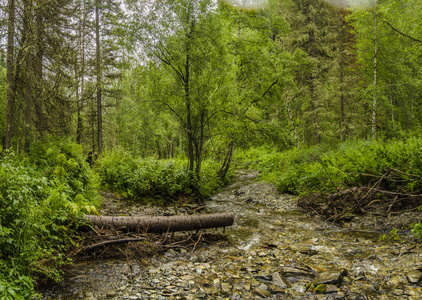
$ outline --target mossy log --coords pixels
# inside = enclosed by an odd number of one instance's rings
[[[134,232],[157,233],[200,230],[203,229],[224,227],[231,226],[234,221],[233,213],[219,213],[217,214],[198,214],[190,215],[168,216],[105,216],[85,215],[85,219],[94,226],[101,228],[111,228]]]

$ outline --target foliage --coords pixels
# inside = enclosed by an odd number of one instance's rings
[[[200,179],[194,174],[186,171],[186,159],[174,159],[160,160],[155,157],[143,158],[135,158],[128,152],[120,148],[117,148],[112,151],[105,153],[99,162],[99,175],[103,187],[120,193],[125,197],[130,199],[162,204],[166,201],[171,201],[176,199],[180,196],[189,196],[197,198],[209,197],[213,192],[221,186],[222,182],[218,175],[219,165],[210,161],[204,161],[202,173]]]
[[[71,224],[75,222],[74,216],[83,212],[96,213],[95,205],[99,205],[93,173],[85,162],[82,156],[82,148],[78,145],[66,142],[47,142],[33,146],[30,157],[22,158],[12,153],[6,154],[0,161],[0,293],[3,299],[28,299],[33,287],[33,279],[39,276],[48,277],[58,281],[61,277],[59,267],[68,262],[63,254],[72,242],[70,237],[72,233]]]
[[[280,153],[276,152],[264,155],[255,149],[248,152],[249,158],[257,162],[250,166],[261,170],[263,178],[276,183],[278,189],[282,192],[302,195],[317,192],[331,193],[349,187],[367,185],[381,178],[385,173],[395,169],[400,170],[401,181],[395,182],[386,180],[382,182],[382,186],[389,189],[395,189],[399,188],[412,192],[422,189],[421,171],[422,161],[422,140],[417,138],[409,138],[404,140],[396,140],[387,142],[379,141],[349,141],[330,148],[319,146],[304,150],[291,150]]]

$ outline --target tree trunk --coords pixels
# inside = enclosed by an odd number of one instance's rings
[[[218,214],[186,215],[178,216],[154,216],[148,217],[142,216],[138,217],[118,216],[104,216],[86,215],[85,219],[89,221],[92,225],[102,228],[118,228],[135,232],[160,233],[182,231],[187,231],[230,226],[234,223],[234,218],[232,213],[220,213]]]
[[[32,76],[33,72],[32,67],[32,58],[33,54],[32,50],[34,37],[33,39],[32,22],[32,17],[33,13],[32,8],[32,0],[24,1],[24,31],[26,34],[26,57],[26,77],[25,98],[24,121],[24,151],[29,153],[29,149],[31,141],[31,128],[32,102],[33,95],[32,88]]]
[[[220,178],[225,178],[225,177],[227,174],[230,167],[231,162],[233,154],[235,147],[235,142],[233,139],[229,144],[227,153],[223,163],[220,169],[219,174]]]
[[[8,12],[9,16],[8,25],[7,55],[7,101],[6,124],[5,149],[9,149],[11,146],[11,141],[13,137],[14,129],[14,108],[15,104],[14,85],[14,42],[15,20],[15,4],[14,0],[8,0]]]
[[[96,3],[95,13],[96,15],[96,51],[97,83],[96,82],[97,90],[97,120],[98,142],[98,150],[99,154],[102,153],[103,148],[102,125],[102,94],[101,96],[102,90],[101,86],[102,76],[101,56],[100,45],[100,38],[99,7],[99,0],[97,0]]]
[[[374,21],[373,27],[374,25],[374,41],[373,39],[374,44],[374,48],[373,67],[373,99],[372,120],[372,127],[371,134],[372,138],[375,138],[376,134],[376,126],[377,104],[377,97],[376,93],[377,83],[377,54],[378,50],[377,39],[377,6],[376,8],[377,3],[375,3],[374,14],[373,23]]]

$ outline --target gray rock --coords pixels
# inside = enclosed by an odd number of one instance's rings
[[[116,294],[116,291],[107,291],[106,293],[106,297],[112,297],[116,296],[117,292]]]
[[[327,283],[325,293],[337,293],[338,291],[338,287],[336,285],[328,284]]]
[[[408,272],[406,275],[407,278],[410,283],[418,283],[422,278],[422,272],[418,270],[415,270]]]
[[[309,255],[310,256],[318,254],[318,251],[312,247],[301,247],[303,248],[299,248],[298,251],[303,254]]]
[[[315,280],[311,281],[310,285],[311,283],[315,286],[317,286],[321,284],[329,284],[336,285],[338,286],[342,281],[343,276],[347,275],[347,271],[344,269],[340,270],[334,270],[325,272],[320,274]]]
[[[281,275],[277,272],[276,272],[272,274],[272,283],[277,286],[281,288],[282,289],[290,288],[291,286],[291,284]]]
[[[266,297],[270,297],[271,295],[271,293],[269,291],[262,289],[258,287],[259,288],[255,288],[254,291],[254,293],[260,296],[265,298]]]
[[[282,274],[287,277],[292,276],[314,276],[314,275],[310,270],[306,270],[301,268],[289,267],[283,267],[283,269]]]

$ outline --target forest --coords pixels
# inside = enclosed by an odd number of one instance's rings
[[[404,201],[400,205],[421,204],[422,174],[422,24],[421,0],[283,0],[254,1],[170,0],[149,1],[137,0],[0,0],[0,137],[2,142],[0,164],[0,299],[28,299],[32,295],[36,279],[42,277],[61,280],[61,266],[71,263],[65,253],[75,245],[78,223],[73,216],[96,213],[101,203],[100,190],[112,191],[128,199],[162,205],[186,197],[204,200],[231,180],[235,168],[254,168],[260,170],[262,179],[275,183],[279,191],[299,196],[304,207],[313,207],[322,200],[315,193],[328,195],[354,187],[367,187],[366,205],[378,198],[396,206],[398,197]],[[364,209],[339,203],[336,209],[320,213],[336,221],[351,210]],[[92,164],[85,162],[89,152],[96,154]],[[422,225],[416,224],[413,230],[419,236]]]

